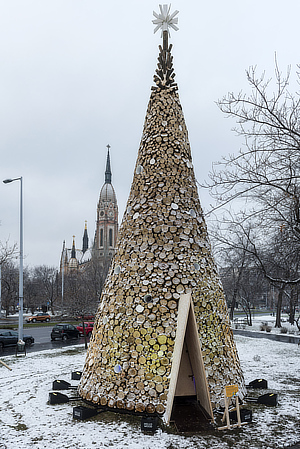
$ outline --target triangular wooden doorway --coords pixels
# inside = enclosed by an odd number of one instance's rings
[[[194,311],[190,293],[182,295],[179,300],[178,314],[176,335],[173,356],[170,378],[170,384],[166,410],[164,418],[167,425],[171,419],[174,402],[180,398],[181,400],[195,398],[195,402],[203,409],[205,417],[213,421],[213,414],[203,360],[200,343]]]

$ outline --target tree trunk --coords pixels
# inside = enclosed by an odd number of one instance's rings
[[[251,309],[249,306],[249,319],[247,319],[249,327],[250,326],[252,326],[252,316]]]
[[[235,304],[236,304],[237,289],[235,287],[234,291],[231,304],[230,309],[230,311],[229,316],[231,321],[233,321],[234,315]]]
[[[248,326],[252,326],[252,318],[251,307],[250,303],[247,299],[243,298],[241,298],[242,300],[242,306],[243,310],[246,315],[247,324]]]
[[[239,268],[238,275],[234,289],[233,294],[232,301],[230,309],[230,319],[232,322],[234,315],[234,311],[236,303],[236,300],[238,292],[240,286],[241,276],[243,271],[245,259],[245,253],[244,256],[241,266]],[[233,269],[233,277],[234,275],[234,267]]]
[[[296,293],[294,289],[292,289],[289,304],[289,323],[293,325],[295,322],[295,314],[296,300],[295,302],[296,296],[295,292]]]
[[[280,328],[281,328],[281,317],[282,301],[283,297],[284,287],[281,287],[279,291],[277,303],[276,310],[276,318],[275,327]]]
[[[249,306],[247,302],[246,305],[244,309],[244,310],[246,314],[247,324],[248,326],[252,326],[252,315],[250,305]]]

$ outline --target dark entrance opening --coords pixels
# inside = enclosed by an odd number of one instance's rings
[[[180,432],[201,432],[209,430],[213,428],[211,417],[207,413],[205,410],[199,403],[196,396],[175,396],[173,406],[170,422],[175,424],[176,429]]]

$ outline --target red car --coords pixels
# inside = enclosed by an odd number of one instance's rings
[[[84,319],[85,320],[94,320],[95,316],[93,315],[86,314],[83,316],[77,316],[77,318],[76,319],[80,321],[80,320]]]
[[[88,337],[90,337],[92,333],[94,324],[93,322],[85,322],[84,324],[85,328],[85,332]],[[80,335],[84,335],[83,332],[83,326],[78,324],[77,329],[79,331]]]

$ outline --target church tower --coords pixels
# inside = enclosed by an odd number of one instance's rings
[[[71,257],[68,264],[68,268],[69,270],[73,270],[78,269],[78,261],[76,257],[75,241],[75,237],[73,234],[73,241],[71,253]]]
[[[118,231],[118,206],[115,192],[111,182],[112,178],[109,149],[111,145],[107,145],[107,155],[105,175],[105,182],[101,189],[97,209],[97,215],[95,235],[93,251],[93,257],[98,259],[100,264],[107,270],[108,270],[111,260],[115,252],[116,243]]]

